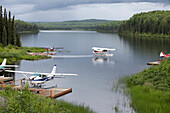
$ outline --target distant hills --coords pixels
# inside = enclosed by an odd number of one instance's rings
[[[62,22],[90,22],[88,23],[92,22],[90,23],[103,22],[111,22],[115,20],[111,20],[97,19],[86,19],[84,20],[77,20],[65,21]]]
[[[70,21],[56,22],[35,22],[35,23],[41,31],[42,30],[89,30],[96,31],[97,27],[101,25],[110,24],[116,21],[111,20],[107,20],[93,19],[87,19],[85,20],[74,20]]]

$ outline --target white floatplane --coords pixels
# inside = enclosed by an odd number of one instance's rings
[[[97,56],[112,56],[114,55],[108,52],[112,51],[115,51],[117,49],[111,48],[104,48],[96,47],[92,47],[93,51],[93,53]]]
[[[20,67],[16,65],[6,65],[6,60],[5,58],[0,66],[0,72],[6,69],[10,69],[10,67]]]
[[[19,71],[5,70],[7,72],[11,72],[20,73],[24,75],[30,82],[31,85],[34,86],[40,86],[40,88],[42,84],[47,82],[48,81],[49,81],[55,78],[63,78],[63,76],[77,76],[77,74],[73,74],[59,73],[55,73],[56,71],[56,64],[53,68],[51,73],[41,73],[31,72]],[[33,75],[29,77],[28,75]]]

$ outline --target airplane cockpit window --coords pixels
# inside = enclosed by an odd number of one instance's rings
[[[43,78],[47,76],[46,75],[42,75]]]

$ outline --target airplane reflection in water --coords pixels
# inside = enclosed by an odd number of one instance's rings
[[[92,60],[93,64],[95,65],[102,64],[106,64],[104,63],[108,64],[106,63],[115,64],[115,61],[110,60],[110,58],[108,57],[94,57]]]

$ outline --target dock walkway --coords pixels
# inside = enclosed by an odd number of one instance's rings
[[[4,82],[13,80],[13,77],[6,77],[0,76],[0,81],[3,81]]]
[[[29,90],[33,92],[37,95],[41,95],[45,97],[52,98],[56,98],[72,92],[72,88],[57,88],[59,87],[52,88],[46,89],[48,88],[39,88],[29,87]],[[16,90],[22,90],[20,89],[24,90],[24,88],[23,81],[25,80],[20,79],[22,80],[16,80],[20,82],[20,85],[14,85],[14,84],[16,81],[7,82],[5,83],[1,81],[0,80],[2,90],[5,90],[5,88],[8,83],[8,86],[11,82],[11,87]]]

